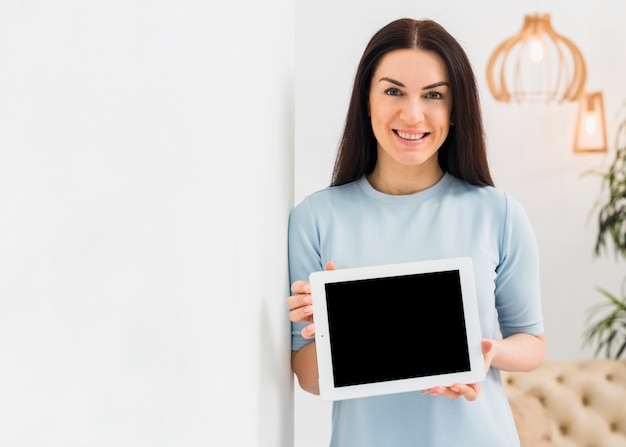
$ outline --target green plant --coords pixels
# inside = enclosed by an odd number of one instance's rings
[[[599,203],[598,224],[598,233],[595,245],[594,255],[598,256],[612,248],[616,259],[626,259],[626,118],[618,127],[615,156],[608,170],[603,173],[595,173],[602,176],[603,182],[603,191],[607,193]],[[589,326],[584,333],[585,342],[596,346],[595,355],[599,355],[603,352],[606,358],[619,358],[626,353],[626,297],[622,291],[620,298],[602,288],[596,288],[606,300],[589,308],[588,321]]]
[[[616,257],[626,258],[626,138],[619,138],[626,135],[626,118],[621,124],[618,130],[618,134],[615,157],[607,172],[600,174],[603,179],[603,187],[608,193],[608,197],[600,208],[598,219],[599,228],[595,246],[595,254],[600,255],[602,251],[609,249],[608,242],[612,243]]]
[[[596,289],[608,300],[596,304],[590,308],[588,323],[595,319],[585,332],[584,335],[587,342],[596,345],[595,355],[598,356],[604,351],[605,358],[619,358],[626,353],[626,298],[620,299],[609,292],[601,288]]]

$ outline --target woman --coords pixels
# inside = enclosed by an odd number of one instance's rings
[[[286,301],[292,323],[292,367],[303,390],[319,394],[315,350],[314,308],[306,279],[312,271],[394,263],[463,256],[473,258],[487,374],[484,383],[460,384],[415,392],[340,401],[333,403],[331,447],[412,447],[416,446],[491,447],[511,447],[520,445],[514,423],[500,379],[499,370],[526,371],[539,367],[545,353],[538,267],[538,252],[535,237],[523,208],[515,199],[494,187],[488,166],[476,81],[468,59],[458,42],[434,21],[403,19],[389,23],[372,37],[359,63],[345,126],[330,187],[306,197],[291,213],[289,227],[289,263],[293,294]],[[358,325],[354,328],[354,343],[361,343],[361,335],[369,328]]]

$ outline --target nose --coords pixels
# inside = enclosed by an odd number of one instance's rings
[[[407,124],[416,124],[422,121],[424,117],[423,105],[420,103],[419,98],[408,98],[402,110],[401,117]]]

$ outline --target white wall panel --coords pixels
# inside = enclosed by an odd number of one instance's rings
[[[197,1],[0,1],[0,289],[0,445],[13,446],[292,446],[292,381],[289,366],[288,324],[283,303],[287,289],[286,222],[292,198],[293,5],[288,1],[216,3]]]

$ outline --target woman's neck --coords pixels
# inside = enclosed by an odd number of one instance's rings
[[[380,192],[391,195],[406,195],[416,193],[428,189],[437,183],[443,177],[444,172],[437,163],[436,165],[427,169],[415,169],[395,170],[388,172],[377,164],[372,173],[368,174],[367,178],[372,187]]]

